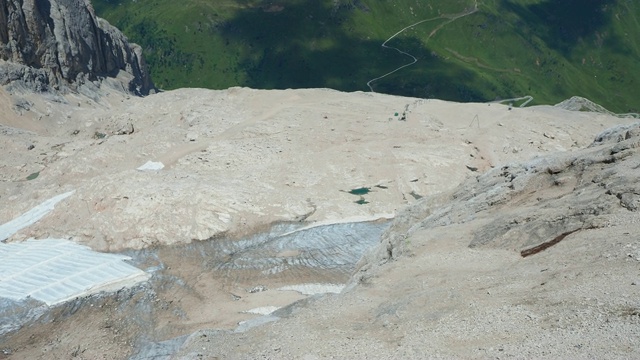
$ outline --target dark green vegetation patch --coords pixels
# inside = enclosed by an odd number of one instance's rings
[[[484,101],[531,95],[535,98],[533,104],[556,103],[575,95],[586,97],[616,112],[639,112],[640,79],[640,2],[633,0],[481,0],[437,0],[429,1],[407,0],[292,0],[270,1],[236,0],[93,0],[97,13],[121,29],[133,41],[142,45],[154,80],[159,88],[200,87],[220,89],[238,85],[267,89],[325,87],[348,91],[368,91],[367,82],[413,60],[395,50],[382,48],[381,44],[398,31],[422,20],[386,44],[414,55],[418,63],[373,83],[374,91],[400,95],[460,101]]]

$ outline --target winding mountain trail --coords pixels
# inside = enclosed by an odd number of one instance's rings
[[[372,83],[384,78],[416,63],[417,63],[418,59],[410,53],[403,51],[395,47],[388,46],[387,43],[405,31],[421,24],[435,20],[448,18],[449,20],[436,27],[428,36],[425,43],[429,41],[437,32],[445,26],[458,19],[472,14],[478,11],[478,4],[476,0],[474,6],[471,10],[469,10],[453,15],[444,14],[437,17],[421,20],[402,29],[391,36],[381,45],[384,48],[395,50],[401,54],[408,56],[412,58],[412,62],[403,65],[381,76],[375,78],[368,81],[367,84],[371,92],[375,92],[372,87]]]

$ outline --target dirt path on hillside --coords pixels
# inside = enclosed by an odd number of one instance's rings
[[[405,31],[421,24],[440,19],[450,19],[432,30],[425,41],[425,46],[433,36],[445,26],[462,17],[470,15],[478,11],[478,5],[476,0],[474,8],[471,10],[465,11],[458,14],[450,15],[443,15],[433,18],[421,20],[402,29],[387,39],[381,46],[384,48],[395,50],[401,54],[405,55],[412,58],[412,62],[403,65],[381,76],[375,78],[368,81],[367,84],[371,92],[375,92],[372,86],[373,83],[412,65],[418,62],[418,59],[410,53],[403,51],[397,48],[385,45],[390,41]]]

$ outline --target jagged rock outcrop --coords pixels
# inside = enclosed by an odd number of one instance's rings
[[[511,164],[495,168],[482,175],[467,180],[454,191],[427,198],[409,207],[395,219],[378,246],[367,255],[358,266],[363,271],[412,251],[406,240],[419,230],[478,221],[483,223],[475,230],[468,246],[499,248],[518,251],[523,257],[533,255],[554,245],[575,232],[612,226],[611,219],[624,218],[627,214],[640,212],[640,122],[629,125],[622,125],[607,130],[598,135],[589,147],[580,151],[563,153],[538,158],[522,163]]]
[[[121,32],[106,21],[97,17],[89,0],[48,0],[44,1],[24,0],[0,0],[0,61],[0,84],[5,85],[11,83],[24,86],[35,91],[77,89],[85,84],[99,85],[100,81],[106,78],[118,78],[125,86],[125,91],[139,95],[147,95],[153,87],[139,46],[130,43]]]

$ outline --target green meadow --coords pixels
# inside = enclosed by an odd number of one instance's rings
[[[412,55],[419,61],[371,84],[375,92],[459,101],[486,101],[531,95],[535,98],[531,104],[554,104],[575,95],[586,97],[615,112],[640,112],[640,2],[629,0],[440,0],[429,1],[409,0],[284,0],[278,1],[220,0],[92,0],[96,13],[121,29],[131,40],[142,46],[154,81],[159,88],[199,87],[217,89],[240,86],[262,89],[306,88],[331,88],[346,91],[368,91],[367,82],[412,61],[411,57],[380,45],[404,27],[421,22],[396,36],[387,45]]]

